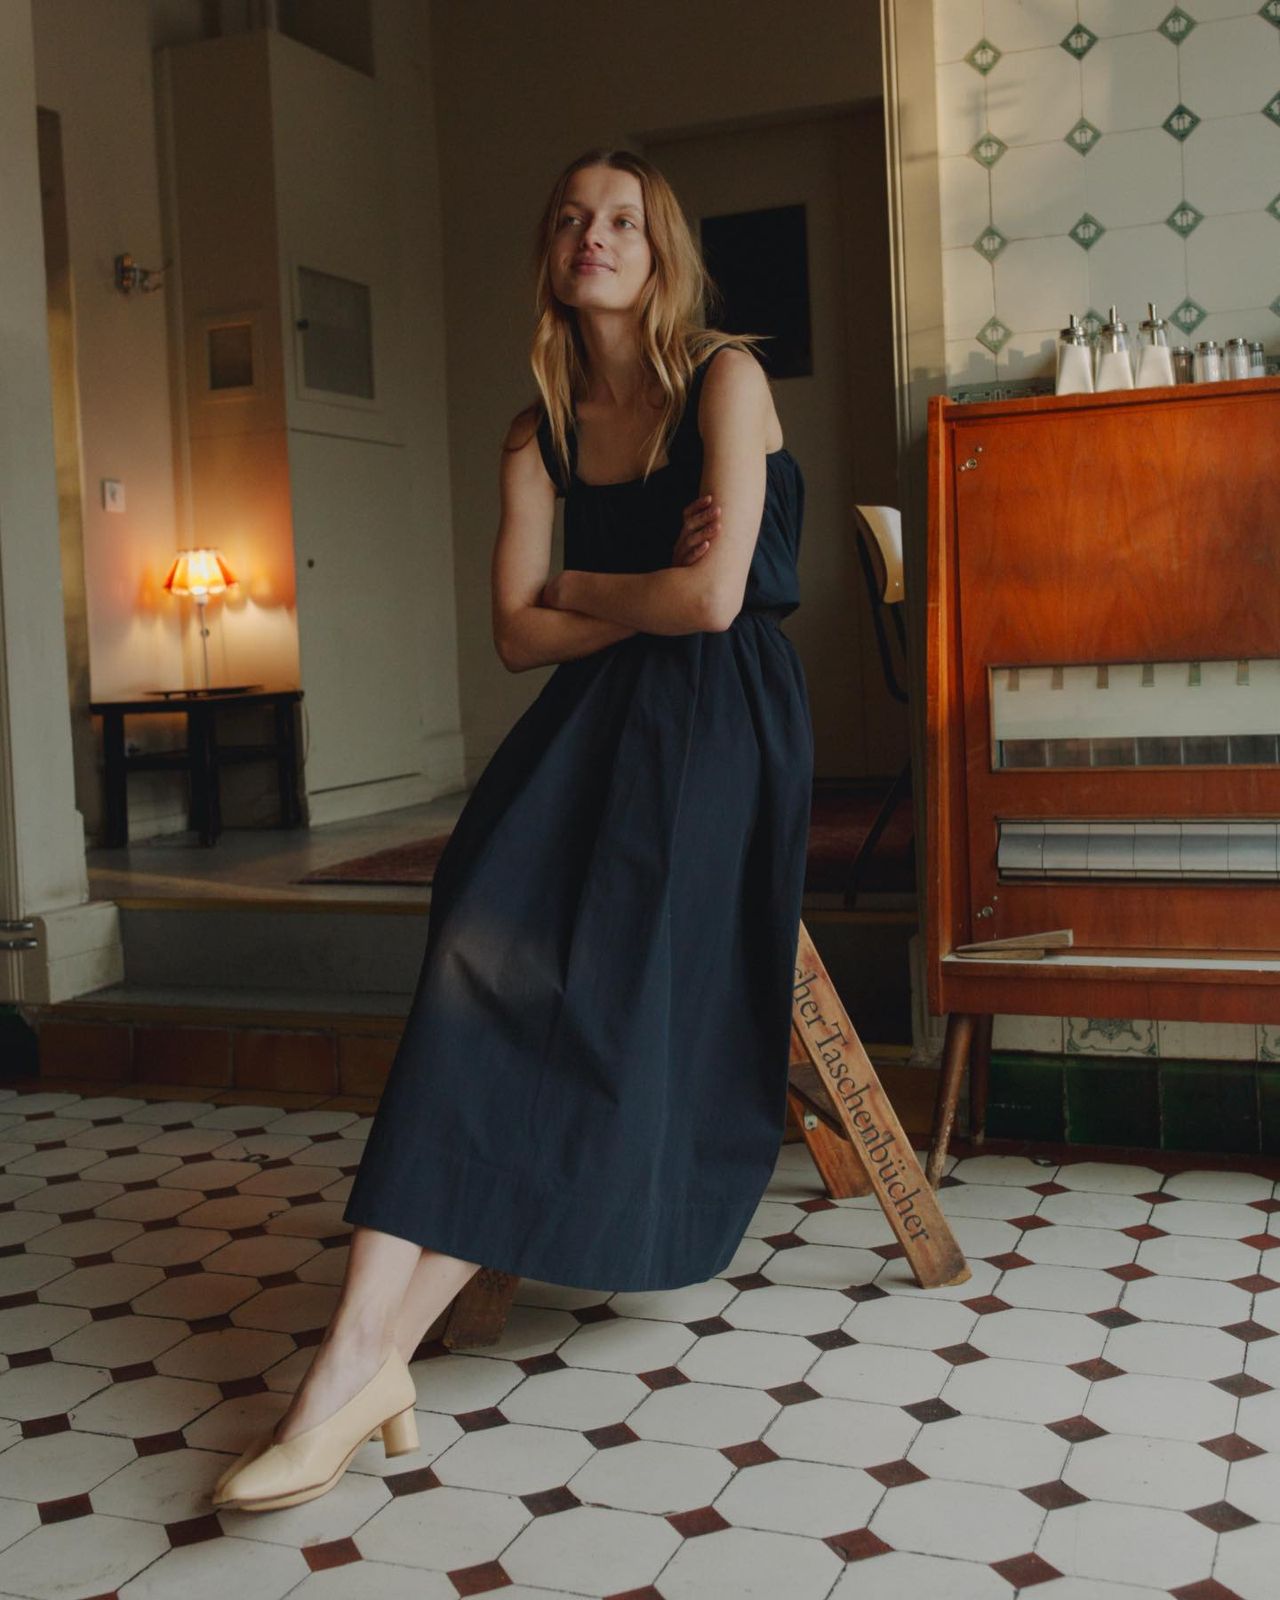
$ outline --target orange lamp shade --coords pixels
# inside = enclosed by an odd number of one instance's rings
[[[220,593],[237,581],[218,551],[210,548],[180,550],[162,586],[175,595],[190,595],[200,598]]]

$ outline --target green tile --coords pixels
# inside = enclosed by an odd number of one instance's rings
[[[1179,103],[1161,125],[1169,134],[1180,142],[1188,138],[1198,125],[1201,119],[1186,105]]]
[[[987,168],[993,167],[1007,150],[1008,146],[1004,141],[988,131],[976,142],[969,152],[971,157]]]
[[[1158,26],[1157,30],[1176,45],[1180,45],[1196,25],[1195,19],[1179,6],[1175,6]]]
[[[1061,1142],[1065,1139],[1064,1058],[1060,1055],[992,1052],[986,1130],[992,1137],[1041,1139]]]
[[[1078,1143],[1127,1145],[1146,1148],[1159,1147],[1159,1119],[1158,1062],[1152,1059],[1070,1056],[1066,1060],[1067,1140]]]
[[[1167,226],[1184,238],[1190,235],[1204,218],[1204,214],[1184,199],[1165,220]]]
[[[964,57],[965,62],[985,77],[1001,59],[1002,52],[984,36]]]
[[[1080,118],[1063,138],[1080,155],[1087,155],[1102,137],[1100,130],[1085,118]]]
[[[1195,331],[1208,314],[1206,310],[1188,296],[1173,311],[1170,318],[1184,334],[1189,335]]]
[[[1069,235],[1086,253],[1107,230],[1101,222],[1091,214],[1086,212],[1077,221],[1069,231]]]
[[[1060,41],[1060,46],[1078,60],[1082,59],[1098,41],[1098,36],[1084,24],[1077,24],[1065,38]]]
[[[977,341],[990,351],[993,355],[997,355],[1011,336],[1011,331],[994,316],[976,334]]]
[[[1280,1156],[1280,1065],[1259,1061],[1257,1069],[1260,1121],[1260,1152],[1267,1155]]]
[[[1161,1148],[1214,1153],[1257,1153],[1260,1149],[1257,1072],[1253,1062],[1164,1061],[1160,1063]]]

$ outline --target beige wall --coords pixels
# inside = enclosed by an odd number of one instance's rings
[[[489,562],[499,513],[498,452],[508,421],[536,392],[528,365],[532,296],[527,263],[537,214],[558,169],[588,146],[764,120],[865,100],[881,93],[877,0],[813,0],[787,14],[768,0],[654,0],[642,7],[555,0],[513,6],[504,0],[434,0],[432,18],[441,157],[448,335],[448,374],[462,704],[469,776],[473,776],[545,679],[545,672],[508,675],[494,654],[489,623]]]
[[[33,8],[37,101],[61,116],[79,386],[86,586],[89,594],[91,685],[95,697],[128,692],[167,679],[176,665],[179,621],[176,604],[159,588],[174,554],[176,519],[173,482],[164,294],[122,296],[113,285],[113,257],[126,250],[142,265],[159,266],[164,255],[157,167],[149,10],[143,0],[37,0]],[[101,506],[101,479],[118,478],[126,485],[126,513],[109,515]]]

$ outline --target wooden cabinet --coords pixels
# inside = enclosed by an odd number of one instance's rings
[[[973,1017],[1003,1013],[1270,1022],[1280,1019],[1280,378],[1191,387],[961,405],[937,396],[931,403],[927,635],[928,993],[931,1011]],[[960,944],[1069,926],[1075,945],[1036,961],[964,960],[953,953]]]

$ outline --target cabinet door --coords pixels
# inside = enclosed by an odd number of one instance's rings
[[[1280,679],[1280,482],[1270,465],[1280,428],[1280,392],[1143,400],[1086,410],[1048,409],[955,423],[954,506],[961,642],[970,897],[975,938],[1069,925],[1087,948],[1280,949],[1280,886],[1258,880],[1215,881],[1210,873],[1165,880],[1128,876],[1122,866],[1069,878],[1063,859],[1043,881],[1002,880],[995,860],[1001,822],[1051,818],[1061,824],[1120,821],[1109,848],[1131,823],[1280,818],[1280,768],[1267,738]],[[1024,724],[1047,738],[1040,764],[1028,739],[1018,764],[1001,764],[993,707],[1015,726],[1031,692],[1040,695],[1038,714]],[[1261,737],[1226,748],[1222,682],[1239,672],[1232,709],[1262,704]]]

